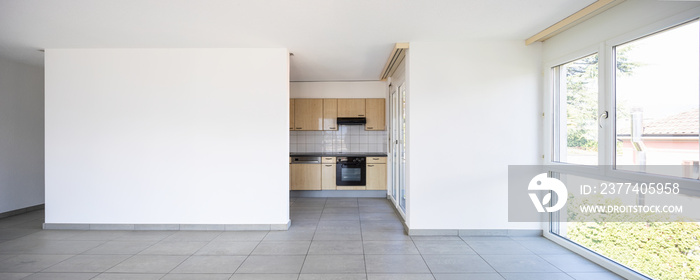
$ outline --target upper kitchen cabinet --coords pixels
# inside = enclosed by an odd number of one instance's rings
[[[294,130],[323,130],[323,116],[324,112],[323,105],[324,104],[323,99],[294,99]]]
[[[294,120],[295,116],[294,111],[295,103],[295,99],[290,99],[289,103],[290,103],[289,121],[290,123],[289,129],[292,130],[294,130]]]
[[[366,99],[366,121],[365,130],[375,130],[382,131],[386,129],[385,112],[385,99]]]
[[[338,99],[338,113],[337,117],[341,117],[341,118],[345,117],[350,118],[365,117],[365,99]]]
[[[323,99],[323,130],[338,130],[337,120],[338,114],[338,99]]]

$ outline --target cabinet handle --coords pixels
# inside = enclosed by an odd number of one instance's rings
[[[366,165],[369,167],[374,167],[374,165],[370,164],[371,165]]]
[[[302,127],[298,127],[295,129],[302,129]]]
[[[357,115],[361,117],[366,116],[364,115]]]
[[[371,158],[374,160],[379,160],[379,158]]]
[[[333,165],[328,164],[324,166],[328,167],[331,167]]]
[[[329,127],[329,129],[337,129],[334,127]]]
[[[373,129],[373,127],[367,127],[367,129]]]

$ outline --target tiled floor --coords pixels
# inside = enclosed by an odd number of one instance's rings
[[[388,201],[384,199],[358,198],[293,198],[291,208],[292,226],[289,231],[261,231],[239,232],[204,231],[63,231],[41,230],[44,211],[32,212],[0,220],[0,279],[272,279],[377,279],[421,280],[426,279],[620,279],[615,275],[543,238],[474,237],[434,236],[410,237],[404,234],[402,226]]]

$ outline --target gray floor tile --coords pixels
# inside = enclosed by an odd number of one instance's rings
[[[299,276],[299,280],[366,280],[367,278],[365,274],[300,274]]]
[[[188,257],[184,256],[172,256],[156,255],[152,256],[148,255],[136,255],[108,270],[111,273],[167,273],[184,261]]]
[[[327,214],[325,213],[320,216],[320,220],[323,221],[359,221],[360,219],[359,215],[357,214]]]
[[[314,240],[311,244],[307,254],[317,254],[336,255],[341,254],[346,255],[363,254],[363,245],[362,241],[332,241]]]
[[[314,236],[313,239],[314,241],[318,240],[335,241],[343,241],[341,240],[350,241],[361,241],[363,237],[361,233],[357,232],[358,233],[344,233],[340,232],[336,233],[321,232],[317,232]]]
[[[393,221],[398,220],[398,216],[396,216],[396,214],[392,212],[362,212],[364,213],[360,213],[360,219],[362,220],[383,221]]]
[[[95,280],[157,280],[162,278],[166,274],[161,274],[153,273],[155,274],[139,273],[103,273],[92,279]]]
[[[451,240],[413,240],[416,246],[421,254],[438,254],[442,255],[447,254],[476,254],[465,242],[461,240],[457,241]]]
[[[564,255],[541,255],[540,257],[561,270],[566,273],[573,272],[571,273],[582,272],[608,272],[607,270],[596,264],[578,255],[574,254],[566,254]]]
[[[249,255],[255,248],[259,243],[259,241],[212,241],[197,251],[194,255]]]
[[[216,238],[224,232],[218,231],[179,231],[165,238],[164,241],[183,241],[187,242],[200,241],[204,241],[209,242]]]
[[[363,220],[361,223],[361,227],[363,231],[404,231],[404,227],[402,223],[398,221],[372,221]]]
[[[213,240],[214,242],[219,241],[259,241],[263,240],[268,233],[268,231],[228,231],[222,233]]]
[[[522,245],[534,253],[539,255],[550,254],[568,254],[572,253],[572,252],[545,238],[541,237],[521,237],[512,239],[514,240]]]
[[[229,279],[234,280],[297,280],[299,276],[299,274],[235,274]]]
[[[122,241],[160,241],[170,236],[176,232],[172,231],[130,231],[116,238],[115,240]]]
[[[136,254],[155,244],[158,241],[109,241],[94,248],[84,252],[83,254],[94,254],[98,255],[113,254]]]
[[[195,241],[197,242],[175,241],[161,241],[140,252],[139,254],[144,255],[192,255],[203,247],[207,244],[207,242]]]
[[[29,235],[22,237],[22,239],[31,239],[58,240],[62,240],[76,235],[85,232],[83,231],[61,230],[42,230],[44,231],[39,231]]]
[[[80,233],[73,236],[68,237],[64,240],[88,241],[105,241],[114,240],[130,232],[128,231],[84,231]]]
[[[500,274],[496,273],[471,273],[467,274],[435,274],[434,276],[436,280],[502,280],[504,279]],[[550,280],[547,278],[541,278],[544,279]]]
[[[460,237],[456,236],[452,236],[434,235],[427,235],[425,236],[411,236],[412,240],[417,241],[463,241]]]
[[[309,249],[311,242],[309,241],[262,241],[258,245],[250,255],[306,255]]]
[[[103,272],[113,267],[130,257],[126,255],[79,255],[70,258],[46,269],[42,272]]]
[[[476,252],[481,255],[515,255],[534,254],[533,252],[523,246],[519,243],[511,240],[512,241],[468,241],[467,244]]]
[[[371,274],[394,273],[404,273],[408,274],[417,273],[431,273],[421,255],[366,255],[367,273]]]
[[[365,261],[363,255],[308,255],[303,265],[302,274],[333,274],[356,273],[365,273]]]
[[[318,223],[317,232],[330,233],[361,233],[360,220],[354,221],[323,221],[323,220]]]
[[[333,208],[337,207],[341,208],[350,207],[357,207],[359,206],[357,201],[334,201],[328,200],[325,205],[326,208]]]
[[[423,255],[425,261],[433,274],[440,273],[492,273],[496,271],[478,255]]]
[[[366,241],[380,241],[395,240],[399,240],[410,241],[411,239],[403,230],[383,231],[377,231],[363,230],[362,235],[362,239]]]
[[[367,277],[368,280],[435,280],[435,279],[432,274],[368,274]]]
[[[364,241],[364,248],[365,254],[419,254],[419,252],[415,245],[413,241],[407,241],[403,240],[393,241]]]
[[[359,212],[362,213],[395,213],[395,210],[390,206],[382,206],[378,205],[376,206],[360,206],[359,208]]]
[[[73,256],[70,255],[20,255],[0,261],[0,272],[27,272],[32,273],[39,272],[45,269],[69,258]]]
[[[321,219],[321,214],[320,212],[316,213],[308,213],[304,212],[306,213],[291,213],[290,215],[290,219],[294,221],[299,220],[307,220],[305,219],[312,220],[317,220]]]
[[[228,280],[233,275],[229,273],[223,274],[217,274],[210,273],[206,274],[168,274],[159,280]]]
[[[570,276],[577,280],[620,280],[625,279],[611,272],[600,272],[596,273],[568,273]]]
[[[83,241],[61,240],[54,240],[50,241],[46,240],[42,240],[37,242],[35,246],[32,247],[25,251],[25,253],[30,254],[61,254],[68,255],[79,254],[96,247],[102,244],[105,241]]]
[[[34,274],[22,279],[25,280],[81,280],[86,279],[84,280],[91,279],[99,274],[95,273],[42,273],[44,272]]]
[[[33,273],[8,273],[0,272],[0,279],[5,280],[18,280],[26,277],[32,274]]]
[[[177,266],[171,273],[228,273],[233,274],[243,262],[247,258],[244,256],[192,256]]]
[[[299,274],[304,263],[305,256],[249,256],[235,273],[292,273]]]
[[[500,273],[504,278],[508,280],[539,280],[543,279],[552,280],[572,280],[574,279],[564,273]]]
[[[287,240],[292,241],[296,240],[297,241],[312,240],[314,236],[314,231],[302,231],[298,232],[292,231],[271,231],[265,236],[264,241],[285,241]]]
[[[487,261],[496,271],[501,272],[563,272],[540,257],[533,255],[482,255],[483,259]]]
[[[338,214],[351,215],[355,215],[359,218],[359,209],[356,207],[353,207],[349,208],[324,208],[322,211],[323,214]]]

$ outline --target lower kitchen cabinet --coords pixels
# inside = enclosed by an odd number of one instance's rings
[[[321,188],[323,190],[336,190],[336,164],[323,163],[321,167],[321,179],[322,177]]]
[[[368,163],[366,166],[366,190],[386,190],[387,178],[387,164],[383,163],[378,164],[376,163]]]
[[[322,164],[291,164],[291,175],[290,173],[291,181],[291,190],[321,190]]]

